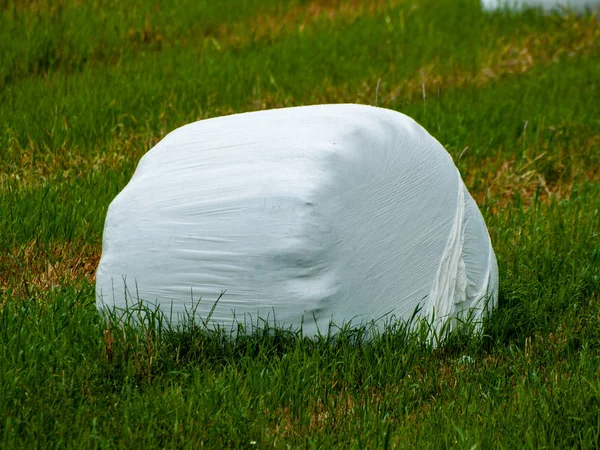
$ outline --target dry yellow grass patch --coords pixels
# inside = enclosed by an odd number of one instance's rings
[[[539,203],[547,203],[553,200],[568,200],[575,186],[585,180],[596,182],[600,180],[600,166],[597,159],[591,159],[590,155],[598,154],[600,135],[595,135],[578,143],[576,147],[562,149],[553,153],[543,151],[533,157],[528,156],[518,159],[513,156],[508,158],[501,152],[468,165],[470,170],[463,172],[465,183],[478,204],[491,202],[491,212],[495,213],[504,209],[514,202],[517,196],[523,201],[525,207],[530,206],[536,198]]]
[[[567,29],[569,33],[557,33],[553,31],[544,33],[534,33],[523,38],[513,37],[508,37],[500,41],[496,50],[486,55],[482,55],[483,68],[475,77],[459,73],[446,77],[448,85],[459,87],[466,84],[484,85],[491,81],[508,75],[524,73],[536,66],[542,66],[558,62],[565,57],[574,57],[584,55],[598,48],[600,40],[600,22],[593,20],[582,21],[576,18],[568,18],[563,20],[563,29]],[[430,73],[425,69],[422,75],[422,82],[444,83],[445,79]]]
[[[228,46],[243,47],[260,40],[272,40],[286,34],[308,32],[312,26],[318,23],[326,22],[339,24],[350,23],[360,17],[376,15],[407,1],[405,0],[378,0],[374,1],[356,0],[314,0],[304,5],[297,5],[293,7],[282,8],[275,13],[259,14],[249,20],[245,20],[231,24],[224,23],[218,27],[218,31],[214,37],[218,48],[224,48]]]
[[[12,289],[13,295],[18,298],[28,297],[37,291],[45,291],[74,283],[80,280],[84,279],[92,283],[95,282],[95,271],[100,258],[101,249],[97,246],[81,242],[44,244],[37,242],[35,239],[25,246],[6,253],[0,253],[0,290]]]
[[[486,371],[488,364],[480,363],[476,366],[471,363],[461,363],[451,359],[442,363],[435,373],[425,367],[414,366],[404,378],[377,388],[372,387],[364,392],[353,391],[350,387],[343,387],[323,398],[317,398],[309,405],[310,419],[308,423],[301,423],[294,415],[290,407],[284,407],[271,411],[265,411],[266,415],[276,418],[271,422],[268,432],[275,440],[306,436],[318,431],[327,430],[331,432],[344,428],[353,417],[360,422],[362,408],[372,411],[381,410],[387,405],[405,400],[406,415],[401,418],[402,423],[416,425],[428,415],[442,397],[446,397],[454,392],[459,393],[468,377],[479,371]],[[393,440],[398,442],[403,438],[397,435]],[[389,419],[399,421],[399,417]],[[337,389],[334,383],[332,391]],[[482,416],[477,420],[483,420]]]
[[[300,423],[295,417],[290,407],[283,407],[273,411],[266,411],[265,414],[277,418],[271,422],[268,432],[276,439],[288,439],[294,437],[304,436],[314,431],[326,429],[332,431],[343,426],[346,421],[366,402],[381,400],[384,394],[380,392],[374,392],[357,396],[346,389],[331,394],[325,399],[318,399],[309,406],[311,413],[309,423]],[[385,395],[393,395],[393,391],[388,391]]]
[[[360,103],[373,103],[378,84],[380,84],[379,106],[386,106],[399,100],[413,101],[421,98],[425,99],[436,96],[440,89],[461,88],[468,86],[482,87],[507,76],[525,73],[535,67],[544,66],[559,62],[565,58],[573,58],[588,54],[600,48],[600,22],[596,20],[581,21],[575,18],[566,18],[563,25],[570,32],[558,34],[554,32],[536,33],[523,37],[517,36],[507,37],[499,41],[495,49],[481,55],[481,59],[483,68],[474,74],[470,71],[457,67],[450,73],[440,73],[433,64],[420,68],[414,76],[391,85],[384,79],[367,79],[361,84],[361,88],[352,92],[346,87],[329,89],[322,101],[352,101]]]
[[[88,149],[72,148],[65,145],[52,151],[39,149],[40,145],[29,140],[28,145],[24,147],[19,146],[16,140],[10,141],[11,146],[6,150],[11,156],[11,165],[0,165],[0,189],[5,190],[9,183],[14,183],[20,188],[30,188],[40,186],[50,182],[59,182],[70,179],[76,179],[94,172],[102,173],[108,170],[122,171],[125,166],[135,167],[142,155],[159,141],[161,137],[152,137],[131,134],[125,137],[117,137],[105,147]]]

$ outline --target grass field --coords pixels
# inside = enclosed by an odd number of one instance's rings
[[[482,13],[476,0],[339,0],[139,1],[135,7],[118,1],[2,0],[0,6],[0,447],[5,448],[238,448],[600,448],[600,22],[593,16],[544,14],[539,11]],[[458,332],[437,348],[399,324],[373,341],[358,343],[352,330],[334,339],[311,342],[289,333],[257,334],[230,342],[191,328],[179,333],[107,328],[94,306],[94,273],[101,251],[102,228],[108,204],[129,180],[139,158],[171,129],[198,119],[265,108],[332,102],[355,102],[382,106],[409,114],[431,132],[451,153],[486,220],[498,259],[501,280],[499,308],[485,324],[482,338]]]

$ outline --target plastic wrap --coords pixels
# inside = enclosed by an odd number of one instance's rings
[[[559,10],[563,8],[571,9],[580,12],[584,12],[588,9],[597,9],[600,5],[600,0],[481,0],[481,5],[484,10],[494,10],[506,7],[517,10],[529,7],[530,8],[541,8],[545,10]]]
[[[479,319],[486,303],[493,308],[497,293],[497,264],[484,221],[449,155],[441,145],[411,118],[391,110],[359,105],[319,105],[239,114],[195,122],[171,132],[142,158],[131,180],[110,205],[105,224],[102,255],[96,275],[97,308],[125,308],[140,301],[152,307],[159,307],[173,324],[190,314],[209,325],[235,329],[238,323],[300,328],[308,336],[328,333],[329,326],[410,318],[417,307],[424,314],[447,319],[469,309]]]

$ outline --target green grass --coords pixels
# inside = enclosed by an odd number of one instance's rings
[[[0,0],[0,305],[0,447],[5,448],[137,447],[346,448],[491,448],[599,448],[600,442],[600,27],[596,17],[544,15],[539,12],[481,14],[475,1],[387,1],[371,10],[367,1],[234,1],[222,6],[214,2],[139,2],[134,9],[112,1],[78,2],[28,2]],[[371,341],[355,340],[363,330],[347,330],[337,337],[313,342],[281,330],[227,340],[192,327],[178,332],[109,328],[95,310],[92,273],[99,254],[104,218],[109,202],[125,186],[141,155],[172,129],[195,120],[227,113],[323,102],[357,102],[394,108],[415,118],[449,150],[484,214],[498,259],[501,279],[499,308],[485,324],[483,337],[459,331],[435,349],[419,333],[409,333],[400,323]]]

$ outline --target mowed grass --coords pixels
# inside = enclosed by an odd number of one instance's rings
[[[535,10],[482,14],[476,1],[342,0],[136,2],[135,7],[112,1],[10,1],[0,2],[0,398],[0,446],[4,448],[210,447],[215,448],[445,448],[599,448],[600,436],[600,24],[595,16],[545,14]],[[140,157],[169,131],[192,121],[228,113],[325,102],[355,102],[390,107],[414,117],[449,150],[485,217],[498,259],[501,280],[499,309],[485,322],[483,337],[460,329],[435,348],[420,334],[398,323],[373,340],[356,339],[364,330],[351,330],[314,342],[282,330],[229,340],[192,327],[176,332],[107,327],[94,306],[94,272],[101,250],[102,229],[108,204],[130,178]]]

